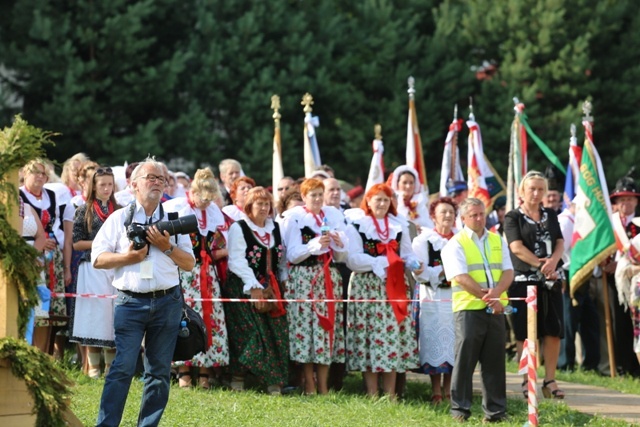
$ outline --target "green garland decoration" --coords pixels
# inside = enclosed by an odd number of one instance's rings
[[[70,395],[69,387],[71,383],[67,378],[65,372],[56,364],[52,358],[24,341],[9,337],[0,339],[0,359],[6,359],[10,361],[13,375],[25,381],[27,387],[35,402],[34,411],[37,415],[37,426],[50,426],[54,427],[68,425],[62,416],[69,407],[66,402]]]
[[[38,303],[38,296],[36,288],[40,275],[41,270],[36,261],[38,254],[36,250],[26,242],[10,224],[8,219],[17,205],[18,197],[18,191],[15,184],[6,180],[7,173],[21,168],[33,159],[44,156],[44,144],[53,144],[50,138],[58,134],[51,132],[45,131],[30,125],[18,115],[11,126],[0,131],[0,194],[5,194],[8,200],[15,200],[16,204],[0,204],[0,266],[6,274],[7,280],[17,286],[19,297],[19,305],[18,328],[20,336],[24,336],[31,311]]]

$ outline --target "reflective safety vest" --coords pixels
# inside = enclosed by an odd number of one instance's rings
[[[464,251],[467,262],[468,274],[483,288],[489,287],[482,255],[478,247],[465,231],[461,231],[452,238],[457,239]],[[494,233],[489,232],[485,243],[485,251],[493,280],[493,286],[497,285],[503,273],[502,266],[502,247],[503,241],[501,237]],[[485,302],[479,299],[474,295],[464,290],[455,279],[452,282],[452,308],[453,312],[465,310],[484,310],[487,306]],[[507,293],[503,292],[500,297],[505,299],[500,301],[504,306],[508,305]]]

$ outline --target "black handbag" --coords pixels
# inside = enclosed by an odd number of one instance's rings
[[[176,344],[173,357],[173,361],[184,361],[191,360],[196,354],[207,351],[207,335],[205,324],[203,319],[197,312],[187,305],[183,299],[183,304],[181,321],[181,325]]]

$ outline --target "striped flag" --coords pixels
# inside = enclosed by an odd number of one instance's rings
[[[507,203],[506,208],[507,212],[515,208],[518,204],[518,188],[522,179],[527,172],[527,132],[520,119],[525,107],[523,103],[514,98],[515,106],[515,116],[512,124],[511,131],[508,172],[507,183]]]
[[[449,180],[456,181],[465,181],[461,166],[459,150],[457,142],[457,136],[461,129],[463,120],[461,119],[454,119],[449,128],[445,143],[441,167],[440,185],[439,189],[441,198],[447,196],[447,183]]]
[[[284,176],[282,161],[281,141],[280,124],[280,113],[279,115],[280,101],[279,96],[273,95],[271,99],[272,103],[271,108],[275,110],[273,116],[275,124],[274,131],[272,165],[272,193],[277,196],[277,192],[276,190],[280,181]]]
[[[384,148],[383,143],[381,139],[375,139],[372,144],[373,149],[373,153],[365,190],[365,192],[369,190],[373,185],[384,182],[384,165],[383,158]]]
[[[611,221],[612,212],[606,180],[599,155],[593,143],[592,132],[592,125],[588,113],[583,122],[585,130],[585,139],[580,167],[580,173],[576,190],[575,206],[575,217],[572,254],[570,269],[570,288],[571,296],[588,280],[596,266],[616,250],[616,244]]]
[[[426,170],[424,160],[420,135],[415,107],[414,96],[415,92],[414,85],[414,78],[410,76],[408,81],[409,85],[408,94],[409,92],[409,106],[407,128],[406,163],[406,165],[414,168],[418,173],[419,179],[422,186],[422,190],[428,194],[428,186]]]
[[[488,212],[492,209],[491,196],[488,186],[487,179],[493,178],[493,173],[489,168],[485,160],[480,129],[478,124],[473,119],[469,119],[466,123],[469,129],[468,146],[468,170],[467,174],[468,178],[468,196],[477,198],[483,202]]]
[[[569,159],[566,176],[563,198],[563,208],[568,209],[572,200],[575,196],[576,189],[578,185],[578,179],[580,175],[580,163],[582,156],[582,148],[578,146],[575,134],[575,125],[571,124],[571,134],[569,152]]]
[[[304,159],[305,177],[311,177],[314,171],[323,164],[322,163],[320,157],[319,149],[316,135],[315,128],[319,126],[319,118],[316,116],[312,116],[310,112],[305,113],[304,136]]]

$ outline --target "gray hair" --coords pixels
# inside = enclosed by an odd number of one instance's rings
[[[163,163],[156,160],[154,156],[148,156],[144,161],[140,162],[132,172],[130,180],[133,181],[137,180],[139,174],[142,168],[147,165],[151,165],[156,168],[163,170],[163,174],[166,167]]]
[[[480,206],[484,209],[487,209],[486,208],[483,202],[477,198],[469,197],[462,201],[460,205],[459,204],[460,215],[465,217],[470,207],[475,206]]]
[[[226,174],[226,173],[230,167],[235,166],[239,169],[242,170],[242,168],[241,163],[234,159],[224,159],[219,163],[219,167],[218,167],[220,175]]]

